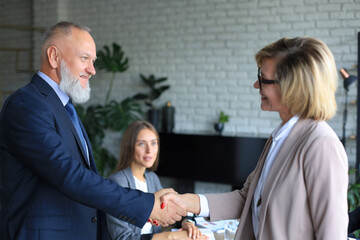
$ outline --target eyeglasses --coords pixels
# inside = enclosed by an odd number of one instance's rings
[[[258,76],[259,88],[262,89],[262,84],[276,84],[280,81],[276,80],[272,80],[264,79],[261,74],[261,70],[259,66],[258,71]]]

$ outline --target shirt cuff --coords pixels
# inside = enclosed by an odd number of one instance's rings
[[[209,207],[207,198],[202,194],[198,194],[198,195],[200,199],[200,214],[197,216],[204,217],[209,217],[210,213],[209,212]]]

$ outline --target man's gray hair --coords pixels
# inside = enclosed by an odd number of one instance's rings
[[[41,43],[42,46],[50,39],[59,31],[63,33],[63,34],[67,36],[71,34],[72,27],[73,28],[77,28],[77,29],[85,31],[89,33],[91,32],[91,29],[85,26],[82,26],[71,22],[61,21],[63,22],[58,22],[58,23],[46,29],[42,36]]]

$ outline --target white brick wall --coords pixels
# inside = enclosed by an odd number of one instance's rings
[[[160,107],[169,99],[176,108],[176,132],[199,132],[214,133],[213,125],[220,109],[231,115],[230,122],[226,125],[224,135],[241,135],[267,136],[281,122],[275,113],[262,113],[259,107],[260,99],[257,92],[252,86],[256,78],[257,70],[253,55],[262,47],[284,36],[292,37],[304,35],[316,37],[327,43],[334,54],[338,68],[344,67],[350,69],[351,73],[356,75],[356,69],[351,69],[357,62],[357,33],[360,29],[360,3],[356,0],[286,0],[250,0],[200,0],[195,1],[157,0],[111,0],[86,2],[81,0],[63,1],[52,1],[34,0],[34,25],[43,27],[59,20],[69,20],[84,24],[93,29],[92,33],[99,49],[115,41],[121,45],[130,60],[130,68],[126,73],[118,74],[113,91],[113,98],[121,99],[147,89],[143,86],[139,78],[139,73],[168,77],[171,88],[155,104]],[[99,70],[91,83],[93,89],[90,103],[103,102],[110,75]],[[329,123],[340,137],[342,134],[342,114],[344,107],[344,91],[341,78],[337,94],[338,114]],[[356,133],[356,105],[349,105],[348,112],[347,137]],[[347,149],[350,165],[354,165],[356,148],[354,140],[347,140]],[[349,101],[356,99],[356,83],[349,90]],[[116,153],[118,146],[112,146],[116,140],[108,139],[109,148]],[[15,3],[11,11],[22,11]],[[19,6],[27,1],[17,0]],[[6,17],[0,17],[3,23]],[[8,19],[15,19],[9,15]],[[2,53],[0,59],[4,61]],[[112,135],[108,138],[117,138]]]
[[[20,28],[17,26],[27,26],[30,27],[31,17],[31,5],[30,1],[18,0],[8,1],[1,3],[0,12],[0,25],[11,24],[18,27],[13,28],[5,27],[0,27],[0,90],[3,92],[0,95],[0,102],[3,102],[11,92],[27,83],[31,74],[25,72],[22,70],[31,69],[31,61],[30,59],[31,41],[28,40],[31,38],[31,32]],[[24,50],[18,51],[17,52],[15,48]]]

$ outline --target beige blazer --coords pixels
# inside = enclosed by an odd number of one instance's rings
[[[328,239],[342,240],[347,238],[348,217],[347,200],[348,174],[348,161],[346,153],[338,137],[326,122],[307,119],[299,119],[279,151],[270,171],[263,191],[258,234],[257,240],[297,240]],[[254,192],[266,158],[267,150],[271,144],[269,140],[265,146],[255,170],[249,175],[242,189],[228,193],[214,194],[207,194],[210,212],[210,221],[225,219],[240,219],[239,225],[235,238],[237,240],[255,240],[252,223],[252,211],[251,204]]]

